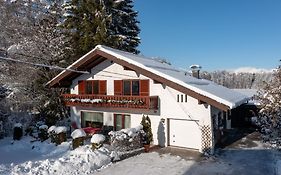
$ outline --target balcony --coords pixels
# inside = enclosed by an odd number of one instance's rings
[[[122,109],[123,108],[151,110],[157,110],[158,108],[158,96],[135,96],[111,95],[85,95],[67,94],[63,94],[64,101],[66,106],[76,106],[91,107],[118,108]]]

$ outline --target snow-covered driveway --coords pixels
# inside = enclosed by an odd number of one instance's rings
[[[176,153],[183,157],[181,158],[167,154],[160,154],[156,153],[142,154],[117,163],[109,166],[105,169],[103,169],[98,173],[99,175],[114,174],[130,175],[131,174],[148,174],[171,175],[175,174],[188,175],[216,175],[220,174],[229,175],[281,175],[281,152],[269,148],[263,143],[262,143],[258,133],[254,132],[245,136],[238,140],[228,147],[218,151],[214,157],[207,158],[203,158],[199,161],[195,161],[189,160],[190,154],[185,154],[181,151],[170,149],[165,149],[169,151],[158,151],[164,153],[172,152],[172,155]],[[186,160],[182,159],[187,156]]]
[[[126,175],[180,175],[185,173],[194,163],[194,161],[187,161],[177,156],[172,156],[167,154],[159,155],[161,154],[154,152],[150,152],[152,153],[144,153],[130,158],[113,164],[97,173],[97,175],[121,175],[119,174]]]
[[[277,175],[278,167],[276,163],[278,159],[281,159],[278,155],[278,151],[270,150],[243,150],[222,150],[220,154],[212,160],[203,161],[198,163],[190,168],[185,174],[192,175],[202,174],[215,175],[219,174],[230,175]]]
[[[273,150],[223,150],[218,156],[218,157],[206,159],[199,162],[195,162],[190,160],[185,160],[179,157],[173,156],[167,154],[159,155],[158,153],[154,152],[146,154],[142,154],[116,163],[111,165],[97,173],[97,175],[108,175],[106,174],[117,175],[121,174],[124,175],[132,175],[130,174],[139,175],[147,174],[160,175],[222,175],[266,175],[264,174],[273,175],[279,175],[281,170],[278,171],[278,165],[275,164],[279,158],[281,161],[281,157],[276,157],[278,154],[278,152]]]

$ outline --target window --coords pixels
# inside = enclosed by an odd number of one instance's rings
[[[106,95],[106,80],[84,80],[82,81],[78,81],[78,93],[81,94],[91,94],[102,95]]]
[[[120,114],[114,114],[114,128],[116,131],[126,128],[130,128],[131,126],[131,119],[130,115]]]
[[[93,91],[91,90],[93,90],[92,85],[92,81],[86,81],[86,90],[85,94],[92,94]]]
[[[181,103],[189,101],[188,100],[188,96],[185,94],[177,94],[177,102],[181,102]]]
[[[114,94],[117,95],[124,95],[141,96],[149,96],[149,80],[114,80]]]
[[[125,81],[123,81],[123,94],[126,95],[131,95],[131,81],[127,80]]]
[[[132,95],[139,96],[139,81],[137,80],[138,81],[135,80],[133,81],[132,82]]]
[[[100,94],[99,91],[99,81],[95,81],[91,82],[94,84],[92,84],[93,88],[93,94]]]
[[[115,117],[114,125],[115,131],[121,130],[123,128],[122,125],[123,121],[122,123],[122,118],[123,118],[121,114],[116,114]]]
[[[81,114],[81,127],[83,128],[87,127],[100,128],[103,126],[103,113],[91,112],[86,112],[82,111]]]

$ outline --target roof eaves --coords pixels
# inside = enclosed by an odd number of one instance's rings
[[[51,87],[56,86],[56,84],[58,84],[60,80],[61,80],[72,72],[65,70],[64,70],[61,72],[56,76],[52,79],[46,83],[46,86],[50,86]],[[86,59],[91,55],[98,49],[99,49],[100,45],[97,45],[96,47],[84,55],[69,66],[68,65],[67,69],[74,69],[78,68],[75,66],[82,61]]]

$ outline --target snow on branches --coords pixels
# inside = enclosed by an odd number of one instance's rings
[[[266,141],[268,141],[275,144],[277,146],[281,146],[281,92],[281,69],[280,67],[273,73],[273,78],[270,82],[265,84],[264,88],[259,91],[258,93],[258,97],[261,105],[261,109],[259,113],[258,122],[257,124],[261,127],[261,131],[264,135],[265,142]]]

